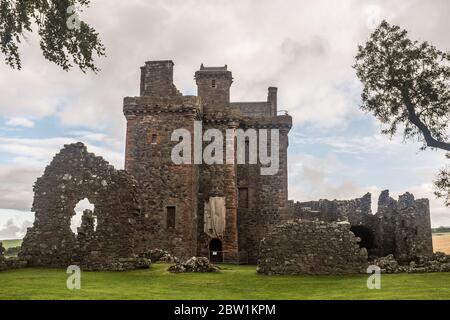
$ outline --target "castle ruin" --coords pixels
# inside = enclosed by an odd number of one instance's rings
[[[71,263],[79,263],[91,270],[124,270],[146,265],[139,257],[150,249],[158,248],[166,250],[179,257],[205,256],[216,262],[257,264],[261,240],[275,227],[291,219],[330,222],[348,221],[354,234],[372,256],[391,254],[406,260],[415,254],[432,254],[429,205],[427,200],[415,200],[411,194],[405,194],[397,202],[384,193],[380,199],[378,214],[372,215],[370,209],[370,195],[351,201],[288,202],[287,171],[288,134],[292,126],[292,117],[286,114],[278,115],[277,88],[268,88],[267,100],[255,102],[230,102],[230,93],[233,77],[227,67],[202,67],[195,73],[198,95],[192,96],[182,95],[173,83],[173,61],[148,61],[141,69],[140,96],[124,98],[123,110],[127,122],[125,160],[125,170],[116,170],[101,158],[89,153],[82,143],[66,145],[46,169],[44,175],[36,181],[33,210],[36,214],[36,221],[25,237],[21,255],[32,266],[66,266]],[[279,168],[275,175],[261,175],[261,163],[251,164],[207,164],[203,163],[175,164],[171,158],[171,151],[178,142],[171,139],[174,130],[182,128],[194,135],[197,121],[202,122],[202,133],[209,129],[217,129],[225,135],[226,130],[275,129],[279,130]],[[96,206],[94,212],[86,212],[80,234],[76,235],[69,228],[76,203],[86,197]],[[343,251],[355,253],[353,235],[349,239],[352,249]],[[97,217],[97,230],[92,230],[92,216]],[[279,247],[289,247],[289,239]]]

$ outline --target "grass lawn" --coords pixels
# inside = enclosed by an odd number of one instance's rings
[[[6,249],[13,247],[16,247],[21,246],[22,242],[22,239],[16,239],[14,240],[0,240],[0,243],[2,243],[3,247]]]
[[[366,286],[366,275],[339,276],[266,276],[257,274],[254,266],[227,265],[220,273],[202,274],[187,273],[183,274],[172,274],[167,272],[168,264],[154,264],[150,269],[125,272],[83,272],[81,279],[81,290],[70,291],[66,287],[67,274],[61,269],[24,269],[0,272],[0,299],[450,299],[450,273],[406,274],[382,275],[381,290],[368,290]]]

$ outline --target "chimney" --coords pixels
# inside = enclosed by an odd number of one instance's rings
[[[140,95],[143,96],[171,96],[177,92],[176,88],[173,84],[173,69],[174,63],[170,60],[164,60],[160,61],[147,61],[143,67],[141,67],[141,74]]]
[[[268,89],[268,93],[267,102],[272,104],[272,107],[271,112],[273,116],[276,116],[277,114],[277,87],[269,87]]]

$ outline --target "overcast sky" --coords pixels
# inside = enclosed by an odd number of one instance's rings
[[[78,141],[86,143],[89,149],[118,167],[123,169],[125,121],[122,111],[122,97],[139,95],[139,67],[147,60],[172,59],[175,63],[175,85],[185,94],[197,94],[193,75],[200,65],[228,65],[234,77],[231,95],[234,101],[265,100],[268,86],[279,86],[279,110],[288,110],[294,118],[294,126],[290,135],[289,165],[289,198],[301,201],[329,198],[348,199],[361,196],[370,191],[375,205],[380,191],[389,188],[394,197],[407,191],[430,199],[433,226],[450,225],[450,210],[433,196],[432,181],[436,173],[445,163],[443,152],[431,151],[419,152],[419,144],[404,144],[399,136],[391,140],[380,134],[377,120],[359,110],[361,87],[352,68],[358,44],[362,44],[382,18],[408,29],[411,38],[430,41],[442,50],[450,50],[450,2],[446,0],[371,1],[351,0],[276,1],[258,0],[251,1],[155,0],[92,0],[91,6],[82,15],[99,33],[107,49],[107,57],[98,59],[99,74],[84,74],[75,69],[67,73],[43,58],[35,35],[31,33],[21,47],[23,70],[17,72],[0,63],[0,239],[21,237],[34,218],[30,211],[33,195],[31,186],[63,144]]]

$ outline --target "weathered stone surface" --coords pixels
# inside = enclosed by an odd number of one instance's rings
[[[181,263],[176,263],[176,264],[169,267],[168,271],[176,273],[185,272],[215,272],[219,271],[219,268],[210,263],[210,262],[207,258],[203,257],[193,257]]]
[[[349,221],[352,226],[352,230],[357,236],[362,238],[361,246],[365,247],[371,257],[383,257],[391,254],[402,263],[406,263],[422,255],[429,255],[433,253],[429,203],[427,199],[420,199],[416,200],[412,194],[406,193],[400,196],[398,202],[389,196],[389,191],[385,190],[380,195],[378,202],[378,210],[376,214],[371,213],[371,195],[367,194],[361,198],[346,201],[334,200],[324,200],[305,202],[289,202],[289,217],[313,220],[318,219],[324,221]]]
[[[3,271],[7,269],[6,260],[6,258],[4,256],[5,249],[4,248],[2,245],[2,243],[0,243],[0,271]]]
[[[440,252],[436,252],[431,255],[420,256],[414,257],[416,258],[408,263],[410,264],[401,265],[397,262],[392,254],[385,257],[377,258],[371,263],[380,267],[382,273],[398,273],[402,272],[415,273],[442,272],[450,272],[450,256]]]
[[[149,259],[153,263],[159,263],[157,262],[166,263],[178,263],[179,259],[171,254],[167,251],[160,249],[156,248],[142,254],[141,256],[142,256]]]
[[[382,273],[392,273],[399,272],[399,265],[392,254],[389,255],[385,257],[376,258],[373,262],[373,264],[378,266],[379,267],[380,267]]]
[[[50,165],[46,168],[43,176],[37,179],[34,188],[35,195],[32,209],[35,213],[35,222],[25,236],[19,257],[27,261],[30,266],[61,267],[66,267],[73,264],[78,265],[84,270],[125,270],[141,267],[149,263],[138,259],[134,251],[134,239],[137,221],[140,214],[137,191],[137,182],[123,170],[115,170],[109,163],[89,152],[81,142],[65,146],[54,158]],[[95,212],[85,210],[78,236],[74,234],[70,228],[71,217],[75,214],[74,209],[77,203],[85,198],[95,205]],[[98,225],[95,232],[93,226],[93,214],[98,218]]]
[[[358,245],[358,240],[350,230],[350,224],[346,222],[335,222],[329,223],[321,221],[312,221],[296,219],[274,227],[261,242],[257,271],[264,274],[347,274],[365,272],[367,267],[367,251]]]

